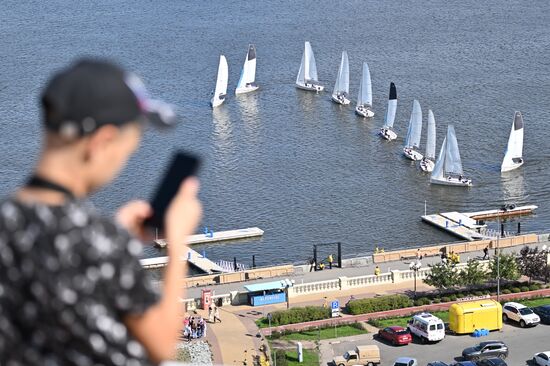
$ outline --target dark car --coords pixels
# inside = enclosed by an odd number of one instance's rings
[[[508,356],[508,348],[503,342],[499,341],[486,341],[479,344],[475,346],[464,349],[462,353],[462,357],[467,360],[475,361],[488,358],[493,358],[498,357],[503,359]]]
[[[486,358],[488,359],[483,359],[476,362],[477,366],[507,366],[507,364],[503,359],[499,358]]]
[[[411,334],[410,334],[409,330],[399,326],[392,326],[379,330],[378,335],[381,338],[385,339],[390,342],[394,345],[404,345],[409,344],[412,340]]]
[[[428,362],[427,366],[450,366],[445,363],[441,361],[433,361],[429,363]]]
[[[452,366],[477,366],[476,363],[475,363],[471,361],[461,361],[459,362],[453,363]]]
[[[539,316],[542,324],[550,324],[550,305],[542,305],[544,306],[540,306],[532,308],[533,312]]]

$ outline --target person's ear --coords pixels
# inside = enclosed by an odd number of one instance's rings
[[[87,161],[98,152],[105,149],[107,146],[114,141],[120,132],[119,128],[113,125],[104,125],[99,128],[92,134],[89,136],[85,156],[85,160]]]

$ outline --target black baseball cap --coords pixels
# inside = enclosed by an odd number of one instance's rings
[[[93,59],[82,59],[56,74],[52,78],[48,83],[41,97],[41,101],[44,112],[44,123],[47,130],[57,133],[67,138],[78,138],[90,133],[105,124],[122,125],[131,122],[144,122],[148,121],[154,125],[162,127],[174,125],[177,121],[177,116],[172,106],[162,101],[150,98],[145,86],[139,77],[108,61]]]

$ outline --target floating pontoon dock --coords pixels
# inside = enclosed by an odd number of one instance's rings
[[[513,208],[490,210],[466,213],[452,212],[448,212],[421,216],[422,220],[460,238],[471,241],[496,237],[493,231],[487,230],[485,224],[480,225],[477,220],[484,220],[492,218],[530,214],[538,207],[533,204],[528,206],[520,206]]]
[[[188,249],[187,255],[181,258],[182,260],[186,260],[204,272],[208,274],[219,272],[227,272],[223,268],[219,266],[208,258],[204,257],[197,252],[190,248],[186,248]],[[146,258],[140,260],[140,264],[145,268],[157,268],[165,266],[168,262],[168,256],[162,256],[164,257]]]
[[[188,242],[189,245],[209,243],[215,242],[232,240],[249,238],[261,236],[264,234],[264,231],[257,227],[250,228],[215,232],[211,231],[203,234],[190,235]],[[154,241],[155,246],[162,248],[166,247],[167,243],[165,239],[158,239]]]

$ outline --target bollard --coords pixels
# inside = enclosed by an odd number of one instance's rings
[[[303,362],[303,349],[302,344],[301,342],[297,342],[297,350],[298,362],[301,363]]]

